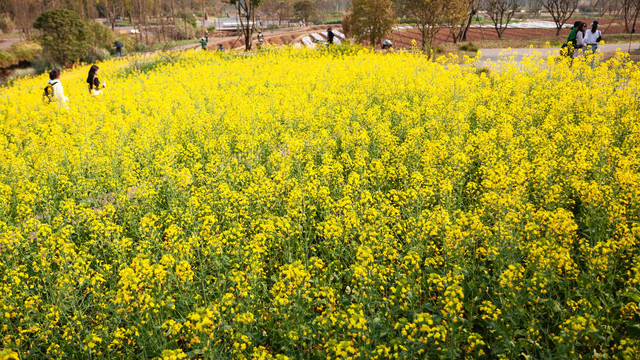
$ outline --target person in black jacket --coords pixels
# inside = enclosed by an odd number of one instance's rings
[[[327,40],[328,44],[333,44],[334,42],[334,34],[331,27],[329,27],[327,33]]]
[[[99,80],[97,76],[100,68],[96,65],[92,65],[89,71],[87,82],[89,86],[89,92],[93,95],[98,95],[102,94],[102,90],[106,87],[106,83]]]

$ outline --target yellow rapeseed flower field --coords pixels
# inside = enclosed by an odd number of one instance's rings
[[[577,358],[638,359],[640,355],[640,123],[640,70],[621,55],[607,62],[542,60],[536,57],[490,65],[487,71],[444,59],[432,61],[419,54],[380,54],[354,47],[336,47],[329,50],[269,50],[250,56],[191,51],[169,62],[153,56],[144,66],[125,59],[100,63],[100,78],[109,84],[102,96],[90,96],[85,83],[88,64],[65,71],[60,79],[70,100],[68,111],[41,101],[47,76],[17,81],[0,93],[0,359],[42,359],[137,358],[338,359],[498,359]]]

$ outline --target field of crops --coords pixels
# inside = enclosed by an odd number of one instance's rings
[[[591,68],[590,63],[529,59],[518,65],[503,64],[484,71],[410,54],[378,54],[347,47],[331,51],[283,50],[242,57],[194,51],[171,62],[151,62],[135,70],[129,60],[102,63],[100,76],[109,86],[101,97],[89,97],[85,82],[88,65],[68,70],[60,78],[70,99],[68,111],[41,102],[47,77],[22,80],[0,90],[0,359],[87,358],[436,359],[640,358],[640,251],[640,70],[621,56]]]

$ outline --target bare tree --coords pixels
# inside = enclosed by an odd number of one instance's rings
[[[447,15],[444,20],[447,26],[452,37],[454,43],[457,43],[462,36],[462,32],[466,30],[465,26],[464,21],[469,19],[468,15],[469,9],[469,0],[451,0],[448,4],[448,10]]]
[[[622,0],[597,0],[594,5],[595,9],[597,10],[600,17],[607,15],[614,15],[614,18],[618,16],[622,10]]]
[[[541,11],[542,7],[539,1],[537,0],[526,0],[525,5],[526,8],[529,13],[535,16],[539,16]]]
[[[538,0],[540,4],[546,11],[550,13],[556,25],[556,35],[560,35],[559,34],[563,26],[571,17],[577,8],[578,6],[579,0]]]
[[[37,0],[10,0],[11,13],[13,14],[13,20],[16,26],[20,31],[20,35],[24,36],[28,39],[32,38],[33,23],[37,17],[41,14],[44,2],[45,1],[40,2]]]
[[[265,0],[263,5],[261,7],[261,11],[269,16],[278,20],[278,25],[281,25],[284,20],[289,20],[293,12],[293,0]]]
[[[228,0],[225,2],[236,6],[238,16],[240,23],[240,27],[245,43],[245,50],[248,51],[252,49],[252,37],[256,22],[256,9],[261,6],[264,0]]]
[[[310,0],[299,0],[294,3],[293,7],[296,18],[301,18],[307,23],[316,17],[317,10],[314,2]]]
[[[635,33],[635,29],[640,10],[640,0],[623,0],[622,5],[622,12],[625,24],[625,31],[629,33]]]
[[[97,0],[97,5],[103,12],[107,16],[107,21],[112,30],[115,31],[115,25],[116,17],[123,14],[124,8],[124,0]]]
[[[484,7],[492,21],[499,38],[502,38],[503,32],[507,29],[508,25],[519,6],[518,0],[485,0]]]
[[[466,15],[466,5],[468,0],[395,0],[397,11],[402,15],[412,19],[415,25],[419,30],[421,34],[421,45],[424,50],[432,47],[436,34],[443,29],[450,28],[451,24],[458,26]]]
[[[476,16],[481,5],[481,0],[468,0],[467,5],[466,17],[465,17],[463,22],[461,26],[461,31],[458,37],[458,41],[466,41],[466,37],[469,29],[473,20],[473,17]]]

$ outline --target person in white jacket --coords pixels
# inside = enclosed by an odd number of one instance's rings
[[[49,73],[50,79],[48,83],[53,86],[53,92],[51,100],[57,102],[60,108],[65,107],[63,108],[68,108],[68,105],[66,103],[70,100],[64,95],[64,91],[60,79],[60,70],[54,69]]]
[[[584,51],[586,47],[586,43],[584,40],[584,35],[587,29],[587,24],[583,22],[576,35],[576,42],[574,54],[574,58],[578,56]]]
[[[593,21],[591,25],[592,29],[586,31],[585,34],[584,39],[587,46],[587,50],[589,50],[593,53],[595,53],[598,47],[598,44],[601,40],[601,32],[597,29],[599,24],[598,21]]]

